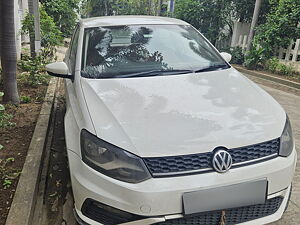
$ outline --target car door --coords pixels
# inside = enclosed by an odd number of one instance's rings
[[[68,50],[66,56],[65,61],[68,67],[69,73],[73,75],[73,79],[65,79],[65,87],[66,105],[65,126],[66,144],[68,149],[71,150],[79,155],[81,154],[78,146],[80,146],[80,131],[85,128],[91,132],[94,132],[94,127],[91,120],[82,91],[81,87],[80,60],[81,62],[82,34],[83,30],[78,23],[75,30]]]

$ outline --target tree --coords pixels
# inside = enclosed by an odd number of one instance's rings
[[[17,61],[16,47],[15,38],[14,11],[14,1],[0,0],[0,19],[1,27],[0,31],[1,48],[0,53],[1,51],[1,59],[3,82],[4,90],[4,94],[3,101],[6,103],[19,104],[19,97],[17,87],[16,75]]]
[[[83,2],[82,9],[82,14],[86,17],[104,16],[108,16],[113,15],[114,5],[117,6],[118,6],[117,1],[111,0],[86,0]]]
[[[201,31],[214,45],[219,37],[221,31],[226,25],[230,25],[231,20],[230,11],[231,6],[229,0],[201,0],[203,1],[195,0],[177,0],[175,10],[175,17],[183,20],[193,25],[197,29]]]
[[[258,44],[265,50],[265,54],[268,58],[272,56],[274,51],[280,47],[286,47],[290,44],[291,40],[294,40],[300,37],[299,35],[300,33],[300,0],[271,0],[272,6],[271,12],[267,16],[266,23],[259,26],[256,30],[257,33],[255,39]]]
[[[80,0],[41,0],[42,5],[43,4],[46,11],[48,15],[52,17],[56,25],[58,26],[64,37],[68,37],[72,35],[76,22],[78,18],[77,12],[79,11]]]
[[[40,18],[41,32],[41,36],[42,38],[41,43],[43,47],[49,47],[49,46],[53,47],[58,45],[62,43],[63,37],[61,32],[56,25],[51,17],[47,14],[43,5],[41,6],[40,7]],[[24,33],[35,36],[34,35],[34,16],[28,13],[23,21],[22,26],[22,33]]]
[[[250,23],[253,17],[254,7],[255,9],[255,4],[256,0],[231,0],[232,8],[232,10],[234,18],[241,22],[243,22]],[[264,23],[266,19],[266,15],[270,10],[271,7],[270,6],[269,0],[264,0],[266,1],[262,1],[261,6],[260,13],[258,19],[258,24],[260,24]]]
[[[161,12],[159,10],[162,4],[161,0],[84,0],[82,5],[81,14],[85,17],[103,16],[118,15],[157,15]]]
[[[35,33],[33,32],[32,31],[29,35],[30,45],[30,49],[31,57],[35,57],[36,54],[35,49]],[[33,19],[34,17],[34,2],[32,2],[36,0],[28,0],[28,9],[30,16],[31,14]]]

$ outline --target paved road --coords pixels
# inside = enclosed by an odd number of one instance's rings
[[[274,97],[284,108],[289,116],[292,124],[294,135],[296,143],[296,147],[298,155],[298,161],[295,175],[293,183],[293,190],[289,206],[287,210],[282,219],[277,222],[271,224],[274,225],[300,225],[300,96],[282,90],[286,88],[281,88],[280,85],[275,87],[272,82],[266,81],[262,81],[262,80],[250,77],[255,80],[258,84]]]
[[[253,80],[257,83],[268,92],[284,107],[288,114],[291,120],[293,128],[296,141],[296,147],[298,151],[298,162],[294,179],[293,186],[293,191],[290,202],[289,207],[281,220],[270,225],[300,225],[300,161],[300,96],[299,91],[294,91],[281,85],[276,84],[272,82],[266,81],[249,76]],[[64,206],[57,206],[61,210],[54,210],[54,212],[64,211],[61,213],[55,213],[58,217],[57,223],[51,223],[54,224],[59,224],[63,217],[65,222],[61,224],[74,224],[74,219],[72,215],[72,196],[69,191],[66,195],[65,191],[61,191],[65,193],[61,197],[65,199]],[[60,179],[68,179],[68,176],[65,176]],[[65,186],[64,188],[60,187],[60,188],[65,189],[70,189]],[[64,147],[62,145],[61,150],[63,151]],[[53,174],[56,173],[52,169]],[[53,206],[51,203],[52,207],[53,211]]]

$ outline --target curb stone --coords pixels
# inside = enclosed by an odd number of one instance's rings
[[[242,73],[248,74],[259,78],[271,81],[282,84],[288,86],[292,88],[299,89],[300,91],[300,83],[293,81],[292,81],[278,77],[274,76],[261,72],[257,71],[249,70],[237,65],[232,66],[237,70]]]
[[[5,225],[28,225],[32,223],[33,211],[35,206],[36,196],[38,192],[38,188],[39,180],[41,174],[42,164],[44,152],[44,147],[46,143],[48,131],[48,127],[52,113],[53,103],[55,95],[56,87],[58,82],[58,78],[52,78],[49,83],[47,91],[35,128],[28,151],[23,168],[9,212]]]

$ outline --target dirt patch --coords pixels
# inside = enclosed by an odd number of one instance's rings
[[[19,92],[20,96],[27,96],[31,103],[22,104],[18,107],[6,105],[6,113],[10,114],[14,117],[10,121],[16,124],[15,126],[9,126],[4,128],[0,128],[0,143],[5,147],[0,150],[0,221],[0,225],[4,225],[17,185],[19,176],[22,170],[25,159],[38,116],[41,109],[43,99],[47,89],[47,85],[40,85],[34,88],[31,87],[19,86]],[[1,86],[0,90],[2,90]]]
[[[71,189],[66,147],[65,144],[64,126],[65,104],[64,100],[62,97],[62,86],[59,87],[57,94],[58,98],[56,99],[57,105],[56,110],[54,114],[54,123],[53,136],[50,149],[49,165],[48,169],[45,196],[46,214],[47,222],[44,224],[59,225],[63,223],[63,206],[66,200],[66,195]]]

